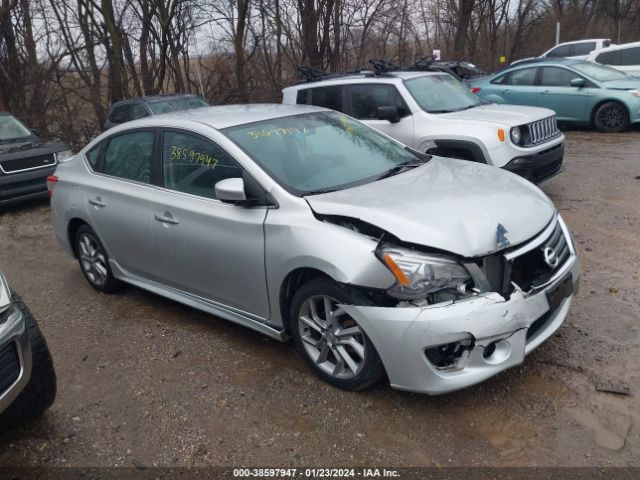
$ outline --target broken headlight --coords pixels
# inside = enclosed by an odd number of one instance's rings
[[[461,293],[465,293],[467,283],[471,283],[471,279],[467,270],[454,257],[441,254],[429,254],[406,248],[388,244],[383,244],[378,249],[376,253],[379,259],[386,265],[396,278],[396,282],[388,291],[389,295],[401,299],[415,299],[424,297],[429,294],[450,288],[455,289]]]

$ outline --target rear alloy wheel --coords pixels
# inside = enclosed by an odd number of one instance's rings
[[[630,123],[628,110],[623,104],[613,101],[603,103],[596,111],[594,118],[596,127],[602,132],[613,133],[617,133],[625,131],[629,126]]]
[[[312,281],[302,287],[295,295],[292,303],[293,323],[292,327],[294,340],[297,348],[307,362],[321,378],[333,385],[346,390],[360,390],[378,381],[384,373],[381,361],[370,339],[356,321],[338,305],[355,303],[343,288],[325,279]]]
[[[120,284],[118,280],[114,277],[111,270],[107,253],[93,230],[87,225],[83,225],[77,230],[76,238],[75,249],[82,272],[93,288],[99,291],[107,293],[112,292],[118,288]]]

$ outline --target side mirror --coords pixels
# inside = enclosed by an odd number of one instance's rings
[[[236,203],[241,202],[246,200],[245,186],[242,178],[227,178],[216,183],[215,188],[216,198],[224,202]]]
[[[399,110],[397,106],[381,106],[377,108],[376,116],[377,114],[377,119],[382,120],[387,120],[392,123],[398,123],[400,120],[400,115]]]
[[[575,78],[570,81],[570,84],[572,87],[581,88],[585,87],[585,80],[581,78]]]

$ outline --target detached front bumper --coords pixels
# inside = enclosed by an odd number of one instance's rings
[[[31,346],[26,328],[25,318],[21,310],[14,304],[9,310],[0,314],[0,414],[12,403],[24,388],[30,379],[32,367],[32,361]]]
[[[545,289],[530,295],[515,291],[508,300],[496,293],[490,293],[458,302],[438,304],[426,307],[398,308],[343,305],[344,310],[355,319],[371,339],[383,362],[392,387],[400,389],[435,395],[458,390],[481,382],[508,368],[523,363],[524,357],[550,337],[563,323],[569,311],[573,294],[563,299],[555,309],[551,310],[547,294],[556,290],[571,277],[576,292],[579,278],[579,262],[577,256],[573,256],[557,274]],[[469,349],[462,354],[455,368],[443,369],[436,367],[427,356],[428,349],[457,342],[470,343]]]
[[[554,145],[545,150],[532,154],[515,157],[507,164],[503,168],[519,175],[536,184],[539,184],[564,171],[563,160],[565,145],[563,141],[562,143]]]

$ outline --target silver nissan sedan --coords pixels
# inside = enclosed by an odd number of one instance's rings
[[[63,248],[77,259],[84,275],[94,289],[112,293],[123,281],[256,330],[283,342],[292,337],[301,356],[322,379],[345,390],[363,389],[386,376],[395,388],[437,395],[473,385],[519,363],[558,329],[567,316],[578,281],[579,265],[571,235],[548,197],[532,184],[514,174],[477,163],[433,157],[409,148],[341,113],[311,106],[243,105],[200,109],[133,121],[103,133],[72,158],[60,164],[49,182],[56,236]]]

